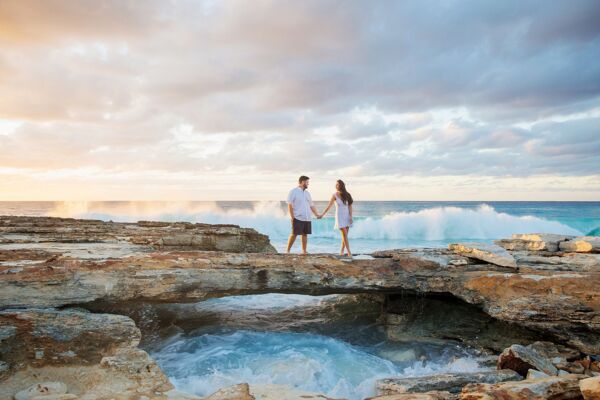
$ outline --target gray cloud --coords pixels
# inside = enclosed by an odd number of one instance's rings
[[[264,173],[286,170],[328,171],[350,169],[373,175],[491,175],[506,176],[599,174],[600,124],[597,114],[557,123],[551,117],[597,110],[600,104],[600,6],[597,1],[547,2],[543,1],[463,2],[380,1],[376,3],[315,1],[297,2],[248,1],[214,2],[74,2],[53,0],[48,2],[4,1],[0,6],[0,119],[25,121],[14,133],[0,137],[0,167],[69,168],[92,166],[110,170],[221,171],[238,168]],[[356,120],[356,115],[371,109],[378,111],[367,120]],[[463,109],[467,115],[443,115],[450,110]]]

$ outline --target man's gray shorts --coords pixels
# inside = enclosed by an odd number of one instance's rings
[[[301,235],[310,234],[312,233],[311,226],[311,221],[302,221],[295,218],[293,219],[292,228],[292,234],[297,235]]]

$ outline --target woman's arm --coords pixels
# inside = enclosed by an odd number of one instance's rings
[[[329,210],[335,201],[335,196],[332,196],[330,200],[328,205],[321,215],[322,218]]]

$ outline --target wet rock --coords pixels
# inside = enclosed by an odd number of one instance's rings
[[[14,396],[15,400],[30,400],[35,397],[40,396],[45,396],[60,395],[67,393],[67,386],[62,382],[43,382],[31,386],[19,392]]]
[[[478,382],[483,383],[493,383],[523,379],[520,375],[511,370],[497,370],[495,371],[490,371],[471,373],[456,373],[429,375],[425,376],[406,378],[390,378],[377,381],[377,387],[378,393],[385,395],[400,393],[410,393],[425,392],[434,390],[443,391],[447,391],[453,393],[458,393],[466,384]]]
[[[549,375],[543,372],[533,369],[529,369],[527,372],[526,379],[528,380],[544,378],[549,377]]]
[[[500,246],[496,245],[481,243],[455,243],[453,244],[449,244],[448,248],[458,254],[483,261],[500,266],[515,268],[517,267],[516,261],[510,253]]]
[[[526,380],[514,382],[505,382],[494,384],[470,384],[464,387],[460,396],[460,400],[491,400],[495,399],[510,400],[557,400],[580,399],[581,395],[579,384],[580,375],[568,375],[560,377],[556,376],[532,380]]]
[[[570,252],[584,253],[595,252],[595,253],[600,252],[600,237],[588,236],[581,237],[577,237],[567,240],[563,241],[559,243],[559,249],[563,251]]]
[[[551,376],[557,375],[558,371],[551,361],[546,358],[536,350],[530,346],[513,345],[503,351],[498,360],[498,369],[509,369],[518,372],[521,376],[526,376],[529,369],[535,369],[543,372]]]
[[[579,383],[580,390],[583,396],[584,400],[600,400],[600,376],[589,378],[580,380]]]

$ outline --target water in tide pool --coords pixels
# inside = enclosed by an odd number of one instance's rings
[[[513,233],[528,233],[541,232],[580,235],[600,235],[600,202],[408,202],[404,201],[366,202],[357,201],[354,205],[354,224],[350,231],[351,248],[355,253],[402,247],[439,247],[457,241],[487,241],[508,237]],[[290,228],[285,204],[280,202],[35,202],[0,202],[0,215],[42,215],[122,221],[153,220],[216,223],[230,223],[253,228],[268,235],[278,251],[284,250]],[[313,220],[313,233],[309,241],[309,252],[338,252],[339,233],[333,229],[334,221],[332,210],[328,216],[320,220]],[[326,202],[315,202],[319,211],[324,210]]]
[[[318,297],[295,295],[269,294],[252,296],[237,296],[221,299],[213,299],[195,304],[193,312],[184,306],[180,313],[195,321],[188,323],[187,332],[175,335],[147,349],[178,389],[204,396],[221,388],[244,382],[254,385],[278,384],[304,391],[319,393],[335,398],[362,399],[376,394],[375,381],[381,378],[422,375],[446,372],[473,372],[490,369],[480,364],[476,352],[455,343],[438,344],[419,342],[398,343],[387,341],[382,327],[376,323],[380,312],[380,304],[335,295]]]
[[[370,311],[359,304],[347,304],[343,307],[335,306],[343,297],[330,296],[320,297],[269,294],[208,300],[194,305],[193,312],[182,306],[185,330],[153,342],[147,348],[178,389],[205,396],[223,387],[243,382],[254,384],[281,384],[338,398],[359,399],[375,394],[375,379],[392,376],[411,376],[439,372],[475,371],[484,369],[473,351],[452,343],[438,344],[415,342],[395,343],[387,341],[381,327],[377,323],[379,308]],[[455,241],[489,241],[519,233],[543,232],[578,235],[600,235],[600,202],[358,202],[354,203],[354,224],[350,231],[350,243],[354,253],[401,247],[439,247]],[[97,219],[130,222],[141,220],[182,221],[212,223],[230,223],[253,228],[268,235],[278,251],[283,251],[289,232],[289,219],[283,202],[0,202],[0,215],[38,215]],[[333,212],[327,218],[313,221],[313,233],[309,240],[309,252],[338,252],[339,233],[333,230]],[[322,211],[326,204],[317,201],[316,207]]]

